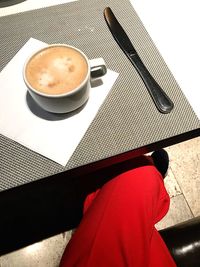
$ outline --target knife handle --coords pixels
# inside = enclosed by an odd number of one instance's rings
[[[149,92],[156,106],[160,112],[165,113],[165,114],[170,112],[173,109],[174,105],[172,101],[170,99],[162,89],[149,72],[147,68],[145,66],[137,53],[135,55],[135,53],[131,55],[127,55],[141,77]]]

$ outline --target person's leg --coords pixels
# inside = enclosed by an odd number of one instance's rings
[[[60,266],[65,267],[144,267],[152,266],[174,267],[175,265],[163,241],[154,227],[154,224],[166,214],[169,206],[169,197],[164,187],[162,177],[154,166],[143,166],[124,172],[105,184],[102,188],[95,193],[88,196],[85,202],[84,216],[80,224],[69,243],[63,255]]]
[[[172,267],[176,266],[173,259],[172,258],[165,244],[157,230],[156,231],[155,227],[152,235],[150,251],[150,256],[149,267],[163,267],[168,266]]]

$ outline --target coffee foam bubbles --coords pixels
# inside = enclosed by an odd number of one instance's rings
[[[86,76],[88,71],[87,61],[85,59],[82,54],[81,54],[73,48],[61,46],[50,47],[42,51],[34,56],[29,62],[26,68],[26,77],[31,86],[35,89],[43,93],[55,95],[69,92],[78,87],[82,83]]]
[[[70,57],[64,57],[62,58],[55,58],[52,62],[52,63],[54,66],[55,67],[62,70],[63,69],[67,68],[65,67],[70,67],[72,60]]]
[[[50,74],[52,73],[48,73],[48,70],[45,70],[40,73],[38,73],[38,83],[39,83],[41,87],[48,87],[50,84],[55,83],[55,78]]]

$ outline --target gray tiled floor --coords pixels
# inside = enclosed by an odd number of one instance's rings
[[[171,198],[171,202],[170,209],[168,213],[162,221],[157,225],[158,229],[164,228],[186,220],[200,215],[200,202],[199,198],[200,186],[200,137],[166,148],[167,152],[168,151],[170,159],[170,169],[168,177],[167,176],[165,180],[165,184]]]
[[[171,198],[171,205],[168,213],[162,221],[157,224],[157,228],[161,229],[200,215],[200,202],[199,198],[200,186],[200,137],[199,137],[192,140],[175,145],[167,148],[170,158],[170,167],[168,175],[165,179],[165,185]],[[71,235],[71,231],[58,235],[15,252],[6,255],[0,258],[0,267],[57,267],[59,264],[60,258],[67,243]]]

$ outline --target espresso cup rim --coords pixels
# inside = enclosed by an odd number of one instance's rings
[[[84,52],[77,48],[71,45],[65,44],[61,44],[57,43],[59,44],[50,44],[38,50],[30,55],[26,60],[24,64],[23,71],[23,77],[24,81],[28,88],[28,89],[41,96],[49,98],[59,98],[72,95],[76,93],[78,91],[86,84],[89,78],[90,72],[89,60],[85,54],[84,53]],[[87,63],[88,69],[87,74],[83,81],[76,87],[72,90],[68,92],[60,94],[49,94],[41,92],[33,87],[31,86],[26,77],[26,67],[28,63],[34,56],[42,51],[51,47],[59,47],[61,46],[68,47],[73,49],[79,52],[85,59]]]

